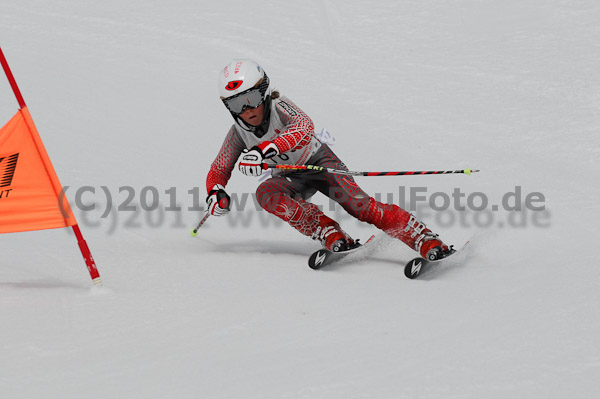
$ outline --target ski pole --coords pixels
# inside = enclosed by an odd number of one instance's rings
[[[192,237],[196,237],[198,234],[198,232],[201,227],[206,221],[210,215],[210,213],[208,209],[207,209],[204,216],[195,229],[193,229],[190,233]],[[223,209],[227,208],[229,206],[229,202],[227,198],[226,197],[222,197],[219,201],[219,206]]]
[[[376,176],[423,175],[448,174],[465,174],[470,175],[473,173],[479,172],[480,170],[469,169],[438,171],[400,171],[378,172],[351,171],[318,166],[314,165],[286,165],[282,164],[274,165],[263,163],[262,165],[263,169],[276,169],[296,171],[314,171],[353,176]]]
[[[210,215],[210,214],[207,209],[204,216],[197,226],[198,227],[194,228],[191,232],[191,236],[193,237],[195,237],[198,235],[198,231],[200,228],[206,221]]]

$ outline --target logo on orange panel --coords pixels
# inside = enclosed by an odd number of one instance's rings
[[[14,176],[18,160],[19,152],[14,154],[0,157],[0,188],[5,187],[11,186]],[[4,189],[0,191],[0,198],[7,198],[12,190],[13,189]]]

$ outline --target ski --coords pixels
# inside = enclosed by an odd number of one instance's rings
[[[360,244],[357,239],[358,245],[351,249],[345,251],[335,252],[330,251],[326,249],[321,249],[315,252],[309,257],[308,264],[311,269],[318,270],[325,266],[338,262],[346,256],[355,252],[361,250],[375,238],[375,235],[372,235],[364,244]]]
[[[456,254],[459,251],[451,247],[451,251],[442,258],[434,260],[429,260],[422,257],[418,257],[411,260],[405,265],[404,269],[404,273],[407,278],[411,279],[415,279],[425,271],[429,269],[430,264],[434,263],[438,263],[444,261],[449,257]],[[464,248],[470,242],[466,242],[460,250],[464,249]]]

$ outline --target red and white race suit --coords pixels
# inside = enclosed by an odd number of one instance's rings
[[[314,124],[309,116],[286,97],[282,97],[272,100],[271,107],[269,128],[266,134],[260,138],[236,124],[232,125],[226,137],[219,153],[212,165],[207,178],[207,193],[216,184],[226,185],[237,160],[244,149],[249,149],[266,141],[273,142],[279,150],[280,155],[264,160],[270,164],[304,164],[318,151],[321,146],[314,133]]]
[[[390,235],[399,239],[424,256],[431,247],[445,245],[424,224],[418,221],[409,213],[395,204],[385,204],[377,201],[362,190],[351,176],[325,173],[297,172],[288,172],[284,171],[268,179],[260,184],[256,192],[258,202],[263,208],[286,222],[303,234],[314,238],[327,225],[339,226],[315,205],[307,201],[317,190],[337,202],[351,215],[362,221],[372,224]],[[215,184],[226,185],[242,151],[268,141],[274,143],[279,150],[279,155],[265,161],[271,163],[296,164],[310,164],[330,168],[347,170],[346,165],[336,156],[328,145],[319,143],[314,134],[314,125],[310,117],[286,97],[272,100],[269,130],[263,137],[259,137],[235,124],[231,127],[217,156],[211,167],[207,177],[207,193]]]

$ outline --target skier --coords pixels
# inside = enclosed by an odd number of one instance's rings
[[[310,117],[289,99],[273,89],[265,72],[255,61],[239,59],[228,64],[219,75],[220,98],[231,114],[235,122],[230,129],[218,154],[207,176],[207,200],[208,212],[215,216],[222,216],[229,212],[229,207],[223,208],[218,203],[223,198],[230,199],[224,188],[240,155],[239,170],[245,175],[256,177],[263,173],[263,164],[309,164],[347,170],[346,166],[327,145],[320,142],[314,135],[314,125]],[[362,190],[351,177],[321,172],[274,170],[273,176],[260,184],[256,192],[258,202],[262,208],[278,217],[303,234],[320,241],[324,248],[334,252],[348,250],[357,245],[338,223],[323,213],[318,207],[307,200],[318,191],[339,203],[349,214],[361,221],[372,224],[392,236],[399,239],[427,259],[439,259],[445,257],[451,250],[422,223],[411,214],[394,204],[385,204],[377,201]]]

